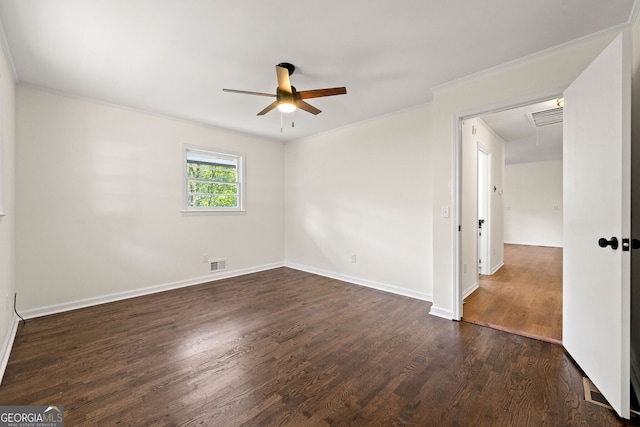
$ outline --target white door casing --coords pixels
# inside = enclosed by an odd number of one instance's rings
[[[630,126],[631,84],[630,39],[628,32],[622,32],[564,92],[564,221],[563,284],[563,345],[621,417],[630,418],[630,253],[623,251],[622,238],[630,238]],[[599,238],[610,239],[616,236],[620,245],[616,251],[609,246],[603,248],[598,245]]]
[[[490,230],[491,225],[490,220],[490,181],[491,172],[490,151],[478,143],[477,153],[478,169],[478,175],[477,180],[478,188],[477,192],[478,198],[478,205],[477,216],[479,220],[483,220],[483,224],[479,224],[478,237],[478,245],[479,273],[483,275],[491,275],[491,270],[490,253],[489,251],[491,235]]]

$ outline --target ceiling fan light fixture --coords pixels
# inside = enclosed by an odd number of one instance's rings
[[[244,94],[272,97],[277,99],[258,113],[257,116],[262,116],[271,111],[277,108],[281,113],[292,113],[298,109],[317,116],[322,111],[305,101],[306,99],[339,95],[343,95],[347,93],[346,87],[337,87],[302,91],[298,92],[294,86],[292,86],[289,78],[295,69],[293,65],[289,63],[281,63],[276,66],[276,73],[278,84],[275,94],[248,91],[231,89],[223,89],[223,91]]]
[[[290,113],[295,111],[296,110],[296,106],[293,102],[280,102],[278,105],[278,110],[284,113]]]

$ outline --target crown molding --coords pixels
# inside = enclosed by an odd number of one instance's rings
[[[6,36],[2,22],[0,21],[0,48],[3,52],[5,57],[14,83],[19,83],[19,79],[16,67],[15,66],[9,45],[7,41]]]
[[[488,75],[489,74],[507,69],[530,61],[551,54],[588,42],[607,35],[615,36],[622,31],[631,28],[631,17],[628,22],[593,33],[568,42],[563,43],[505,63],[494,66],[466,76],[435,86],[431,88],[431,93]],[[637,14],[638,12],[636,5],[640,4],[640,0],[635,0],[631,15]]]

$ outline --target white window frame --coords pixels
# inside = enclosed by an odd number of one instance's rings
[[[245,154],[207,147],[197,146],[185,144],[182,150],[182,186],[182,212],[192,214],[234,214],[246,212],[245,195],[246,191],[245,184]],[[237,166],[238,206],[234,207],[201,207],[189,206],[188,199],[189,201],[189,180],[187,163],[188,159],[198,155],[225,160],[234,161]]]

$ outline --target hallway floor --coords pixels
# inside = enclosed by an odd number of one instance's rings
[[[478,289],[465,299],[462,320],[553,343],[561,343],[562,337],[562,248],[505,244],[505,265],[492,276],[481,275]]]

